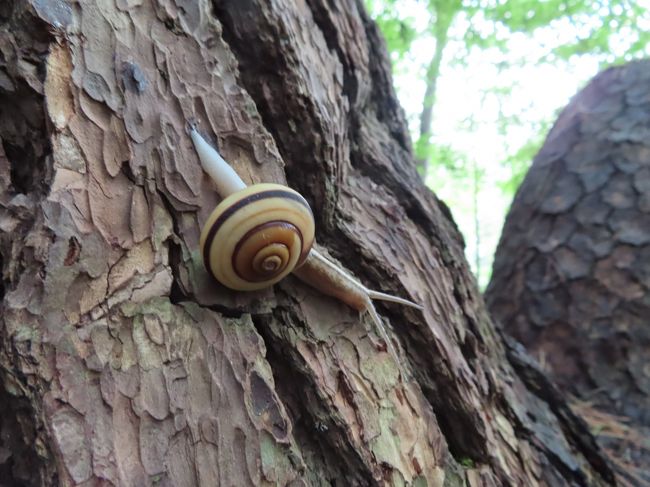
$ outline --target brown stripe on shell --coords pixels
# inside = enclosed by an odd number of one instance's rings
[[[309,205],[305,199],[300,195],[296,193],[282,190],[268,190],[250,195],[237,201],[224,211],[217,219],[210,228],[203,249],[203,258],[209,272],[215,280],[218,280],[210,264],[210,251],[216,234],[225,221],[233,215],[239,210],[251,203],[265,199],[279,197],[290,199],[304,206],[313,218],[313,214]],[[309,252],[309,248],[302,252],[297,264],[299,265],[306,260]]]
[[[252,236],[266,229],[276,229],[279,231],[285,230],[291,232],[299,238],[300,242],[300,248],[303,249],[303,236],[299,228],[289,222],[281,221],[272,221],[257,226],[248,231],[236,244],[233,253],[231,263],[233,269],[238,277],[249,282],[260,282],[271,279],[285,270],[290,260],[290,256],[284,266],[272,274],[268,275],[257,275],[255,269],[251,268],[246,272],[237,265],[237,258],[242,247]],[[252,257],[265,247],[272,243],[280,243],[286,246],[290,251],[290,245],[279,239],[274,239],[267,242],[262,242],[255,250],[247,261],[252,264]]]

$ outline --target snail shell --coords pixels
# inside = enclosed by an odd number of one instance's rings
[[[285,186],[265,183],[253,185],[226,197],[210,215],[201,233],[200,246],[206,268],[217,281],[234,290],[248,291],[261,289],[278,282],[306,260],[314,240],[315,226],[312,212],[306,200],[297,192]]]

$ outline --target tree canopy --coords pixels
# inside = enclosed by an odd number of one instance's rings
[[[553,119],[578,88],[605,66],[644,56],[650,39],[650,15],[647,1],[615,0],[544,0],[366,0],[367,6],[382,30],[390,52],[399,95],[408,117],[421,173],[432,188],[448,202],[466,239],[469,259],[481,284],[487,283],[492,255],[507,207]]]

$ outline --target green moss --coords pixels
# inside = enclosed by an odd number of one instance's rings
[[[145,329],[144,321],[142,315],[134,316],[133,324],[132,335],[140,366],[145,370],[149,370],[162,366],[162,361],[158,347],[158,346],[152,342]]]
[[[156,297],[142,303],[137,303],[127,302],[121,305],[121,312],[127,317],[133,317],[139,314],[151,314],[157,316],[163,322],[170,322],[174,313],[174,306],[167,297],[160,296],[162,297]]]
[[[428,483],[425,477],[423,476],[419,476],[414,479],[412,485],[414,487],[427,487]]]
[[[467,457],[464,457],[459,460],[460,465],[466,468],[474,468],[475,466],[474,462],[471,458]]]
[[[14,329],[12,335],[12,339],[17,342],[28,341],[40,342],[38,330],[29,325],[25,325]]]
[[[291,458],[292,456],[288,446],[280,444],[267,432],[263,431],[260,436],[260,455],[262,472],[266,480],[271,482],[276,485],[285,485],[295,477],[296,473],[294,463]]]

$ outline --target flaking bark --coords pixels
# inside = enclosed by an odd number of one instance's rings
[[[486,293],[487,303],[495,318],[545,364],[563,390],[617,420],[623,420],[631,430],[619,441],[603,436],[602,442],[620,459],[638,466],[640,475],[650,484],[650,447],[646,440],[650,435],[650,336],[647,331],[650,307],[650,61],[641,61],[603,71],[573,99],[560,116],[535,160],[512,205],[495,258],[492,279]],[[634,468],[622,465],[623,474],[633,473]]]
[[[564,410],[564,403],[524,354],[505,345],[492,326],[464,258],[461,239],[444,206],[418,181],[404,118],[392,88],[388,61],[379,33],[358,1],[132,1],[67,3],[62,0],[11,1],[1,6],[0,135],[4,152],[0,158],[2,289],[0,340],[1,408],[0,463],[3,481],[35,485],[604,485],[612,474],[580,421]],[[231,292],[209,281],[197,251],[200,226],[218,200],[215,190],[200,168],[185,128],[192,118],[248,183],[286,181],[305,195],[316,213],[319,243],[368,286],[422,302],[425,312],[379,303],[400,349],[402,364],[395,363],[367,319],[291,277],[271,289],[254,293]]]

